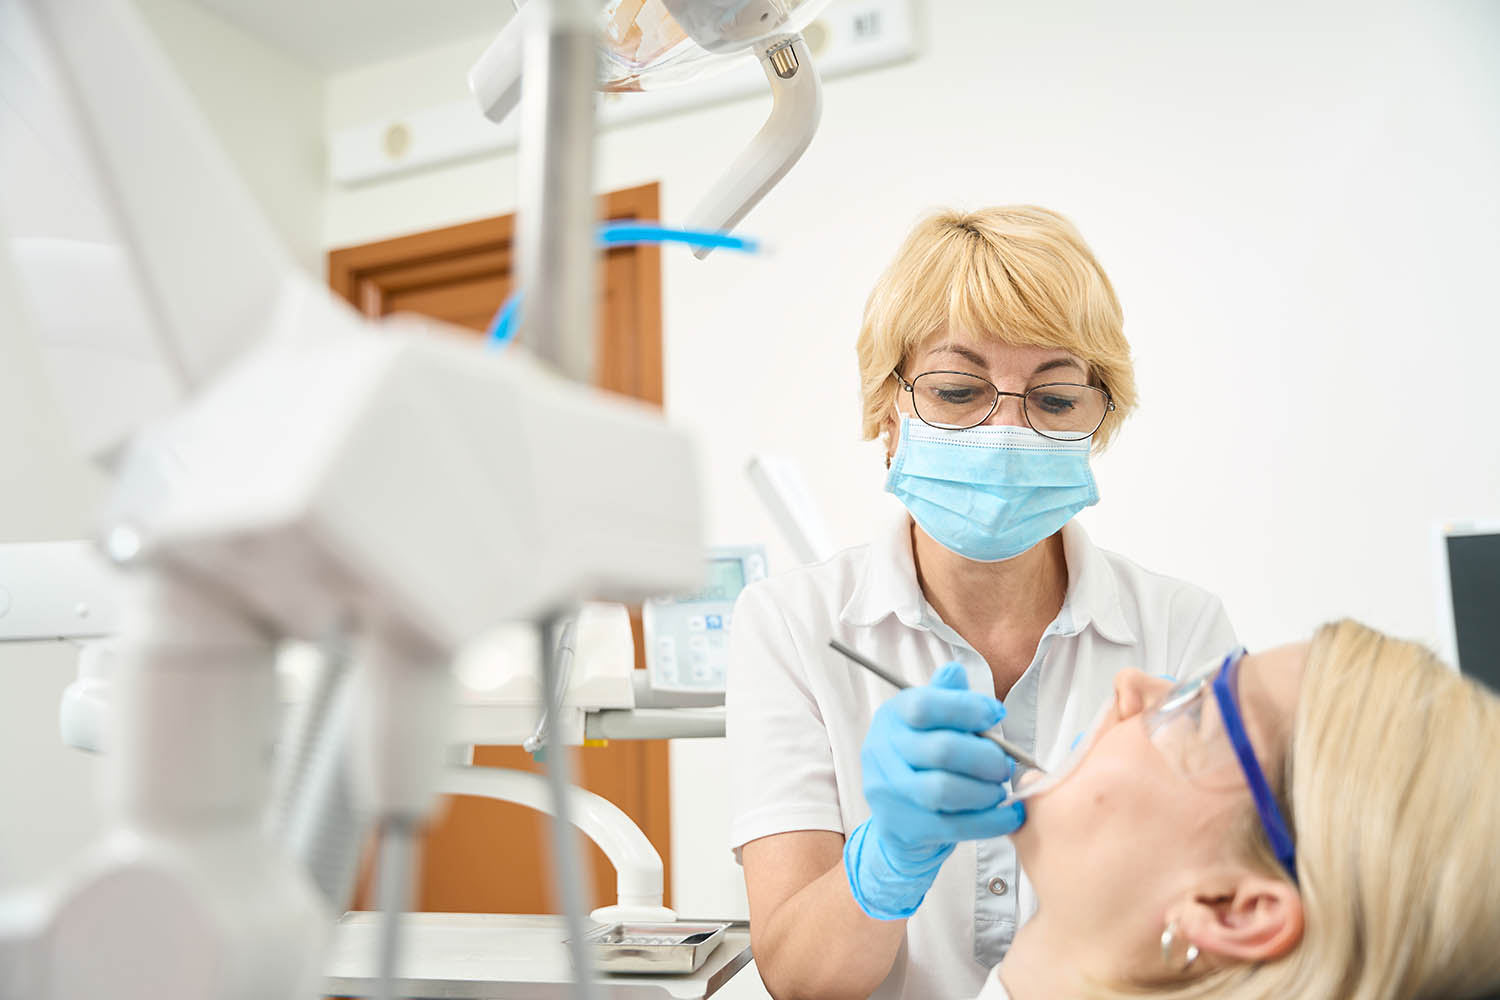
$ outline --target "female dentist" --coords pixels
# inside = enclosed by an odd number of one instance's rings
[[[1120,308],[1109,281],[1072,224],[1051,211],[1024,206],[932,215],[914,229],[868,299],[858,343],[865,438],[884,438],[889,470],[886,487],[906,508],[872,543],[747,588],[735,608],[727,702],[735,803],[731,839],[747,880],[753,949],[762,979],[773,997],[928,999],[976,995],[1036,903],[1008,837],[1024,820],[1023,806],[1000,806],[1012,762],[996,745],[974,734],[1000,722],[1005,735],[1050,765],[1111,696],[1114,673],[1126,666],[1172,676],[1236,647],[1234,633],[1216,597],[1094,546],[1072,515],[1098,500],[1088,455],[1108,442],[1135,402],[1134,376]],[[827,648],[835,636],[915,685],[900,693]]]

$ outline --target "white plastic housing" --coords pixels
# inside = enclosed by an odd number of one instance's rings
[[[108,755],[102,761],[109,832],[77,863],[62,873],[31,906],[0,897],[0,996],[7,997],[231,1000],[318,995],[323,947],[333,919],[302,872],[262,832],[275,711],[270,639],[194,583],[149,577],[131,584],[112,698],[106,707]]]
[[[538,365],[521,350],[494,351],[436,324],[397,321],[377,337],[360,318],[311,283],[302,294],[283,299],[275,338],[252,352],[179,413],[143,434],[124,462],[105,523],[111,544],[139,548],[142,556],[215,581],[285,637],[316,639],[349,624],[390,628],[441,653],[451,653],[500,622],[535,618],[587,597],[626,601],[693,586],[701,576],[701,532],[696,463],[688,438],[644,404],[568,382]],[[318,329],[320,344],[297,344],[304,329]]]
[[[85,645],[78,656],[78,677],[64,690],[59,707],[59,732],[63,744],[88,752],[104,752],[106,748],[106,732],[115,697],[114,690],[121,652],[120,645],[117,640],[96,640]]]
[[[828,0],[661,0],[662,4],[691,39],[706,51],[713,53],[733,52],[760,42],[776,34],[785,34],[806,25]]]
[[[469,87],[485,117],[496,123],[504,121],[520,102],[522,66],[522,44],[525,10],[524,6],[502,29],[469,71],[467,77]]]

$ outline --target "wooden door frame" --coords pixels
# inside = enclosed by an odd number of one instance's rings
[[[497,253],[507,264],[515,255],[515,215],[505,215],[328,252],[328,281],[333,290],[371,319],[383,315],[383,297],[396,288],[392,281],[411,281],[413,276],[449,280],[463,272],[466,261],[493,267]],[[596,385],[662,405],[661,271],[660,248],[651,244],[627,248],[634,262],[638,294],[634,318],[609,352],[599,352]],[[602,194],[598,199],[600,219],[654,221],[659,218],[659,182]]]
[[[385,315],[386,296],[500,270],[509,272],[515,255],[515,216],[490,218],[330,251],[327,256],[328,282],[334,291],[371,319]],[[628,281],[633,291],[625,321],[611,327],[611,340],[596,353],[595,385],[661,406],[662,398],[661,254],[658,245],[612,248],[602,253],[601,292],[607,294],[613,280]],[[667,741],[642,741],[636,763],[642,770],[639,807],[645,815],[639,825],[661,849],[664,871],[664,905],[671,905],[671,835],[669,786],[644,780],[649,774],[669,772],[669,751]],[[605,194],[598,199],[601,220],[659,220],[659,183],[652,183]],[[637,667],[645,664],[639,612],[633,613]],[[485,755],[477,748],[476,763]]]

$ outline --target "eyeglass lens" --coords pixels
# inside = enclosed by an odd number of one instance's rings
[[[1203,787],[1235,787],[1243,781],[1211,688],[1220,662],[1216,660],[1212,666],[1179,683],[1168,691],[1156,705],[1149,707],[1142,717],[1152,743],[1174,769],[1191,781]]]
[[[949,429],[961,429],[977,426],[990,416],[1000,396],[996,387],[985,379],[959,372],[924,372],[912,381],[913,401],[917,416],[929,425]],[[1033,387],[1023,396],[1024,415],[1032,428],[1044,435],[1063,440],[1077,440],[1089,437],[1098,429],[1107,411],[1108,395],[1093,386],[1060,383]]]

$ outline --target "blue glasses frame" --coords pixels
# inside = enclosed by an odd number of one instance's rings
[[[1288,826],[1256,756],[1246,730],[1237,697],[1238,668],[1246,652],[1242,649],[1226,657],[1215,677],[1212,687],[1228,737],[1247,782],[1258,814],[1276,857],[1296,885],[1298,881],[1295,862],[1295,846]]]

